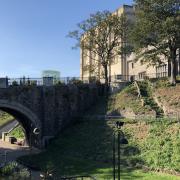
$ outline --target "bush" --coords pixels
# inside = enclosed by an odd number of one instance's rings
[[[72,78],[74,79],[72,79],[68,82],[71,84],[79,85],[83,84],[83,81],[82,81],[78,79]]]
[[[17,163],[13,162],[9,164],[8,164],[0,169],[0,174],[3,176],[7,176],[12,175],[15,170],[17,167]]]
[[[162,79],[155,81],[155,88],[167,87],[171,86],[171,85],[168,78],[162,78]]]
[[[12,86],[18,86],[19,85],[17,81],[13,81],[12,84]]]
[[[28,178],[30,175],[29,171],[25,168],[16,162],[11,162],[9,163],[0,169],[0,176],[1,174],[0,178],[0,180],[2,176],[3,177],[8,178],[10,175],[13,179],[16,178]]]
[[[59,80],[60,81],[55,81],[55,85],[60,86],[60,85],[64,85],[65,83]]]
[[[11,136],[13,136],[18,139],[20,138],[21,139],[25,138],[24,131],[24,129],[20,126],[17,127],[12,131],[10,133]]]
[[[132,84],[128,86],[122,91],[128,94],[131,94],[137,96],[138,94],[136,87]]]
[[[179,135],[180,135],[176,127],[176,124],[172,124],[167,122],[155,122],[151,124],[151,128],[149,131],[149,135],[144,143],[141,144],[142,150],[141,148],[142,155],[141,155],[149,167],[154,168],[152,169],[163,168],[177,170],[179,171],[180,167],[180,140]],[[173,129],[174,133],[172,134],[170,133]]]

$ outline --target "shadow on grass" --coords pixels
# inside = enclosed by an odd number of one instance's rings
[[[80,119],[72,126],[66,129],[55,139],[52,142],[47,149],[47,150],[37,155],[30,156],[26,156],[19,158],[19,161],[29,166],[42,171],[52,170],[56,176],[88,175],[94,176],[98,179],[112,179],[112,172],[113,164],[112,160],[113,154],[112,146],[113,132],[112,122],[107,121],[103,120],[98,120],[90,118],[88,120],[86,117],[86,120]],[[121,159],[122,179],[139,179],[140,177],[133,174],[134,167],[136,163],[141,161],[135,156],[140,152],[137,148],[132,146],[125,145],[121,147]],[[93,114],[105,112],[107,104],[101,101],[101,102],[86,114]],[[102,108],[97,106],[104,106]]]

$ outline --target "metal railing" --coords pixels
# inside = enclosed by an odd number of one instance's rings
[[[43,85],[43,79],[41,78],[8,78],[8,84],[9,86],[24,85],[36,85],[40,86]]]
[[[163,78],[168,77],[168,73],[167,72],[163,72],[161,73],[151,73],[145,74],[147,73],[141,74],[141,73],[137,75],[114,75],[109,77],[110,81],[113,82],[128,81],[132,81],[136,80],[138,81],[150,79],[159,79]]]
[[[67,84],[82,83],[86,84],[87,83],[94,83],[101,82],[102,84],[105,82],[104,78],[100,78],[93,76],[89,77],[67,77],[55,78],[51,77],[35,78],[24,77],[20,78],[7,78],[9,77],[4,78],[0,78],[0,85],[2,84],[2,80],[3,80],[3,84],[7,86],[14,86],[23,85],[21,86],[32,85],[39,86],[48,85]],[[135,81],[133,80],[140,81],[141,81],[149,79],[156,79],[167,78],[168,76],[167,72],[163,72],[161,73],[152,73],[140,75],[141,74],[135,75],[115,75],[109,76],[109,82],[111,83],[130,82]]]
[[[7,78],[0,78],[1,79],[1,83],[2,85],[7,87],[10,86],[48,86],[62,84],[66,84],[83,83],[89,83],[89,78],[84,78],[83,80],[79,77],[67,77],[55,78],[51,77],[35,78],[25,78],[27,77],[20,78],[11,78],[5,77]],[[93,81],[90,82],[93,83]]]

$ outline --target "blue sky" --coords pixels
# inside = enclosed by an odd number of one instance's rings
[[[123,4],[132,4],[132,0],[60,0],[0,0],[0,77],[6,76],[13,77],[22,77],[23,75],[31,77],[41,77],[41,71],[46,69],[59,70],[62,76],[79,76],[79,66],[80,56],[79,58],[80,51],[71,49],[75,42],[73,40],[66,37],[69,31],[76,29],[76,24],[88,18],[89,14],[98,11],[106,10],[113,11]]]

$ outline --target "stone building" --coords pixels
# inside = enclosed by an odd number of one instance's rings
[[[166,59],[163,59],[164,63],[163,65],[159,66],[148,66],[148,64],[141,64],[140,61],[135,62],[135,56],[132,52],[132,54],[128,56],[126,55],[117,55],[115,58],[114,63],[112,63],[109,67],[108,72],[109,78],[112,83],[118,82],[129,81],[133,79],[131,78],[138,80],[146,78],[156,78],[169,76],[171,70],[170,65]],[[97,73],[92,72],[90,68],[87,68],[87,65],[91,65],[94,64],[94,58],[95,60],[93,53],[89,51],[88,53],[86,49],[81,48],[80,67],[80,76],[83,81],[87,81],[87,82],[91,79],[100,79],[101,82],[104,82],[104,79],[99,76],[97,76]],[[134,21],[135,19],[135,9],[133,6],[125,5],[124,5],[118,9],[114,12],[112,13],[117,13],[115,14],[120,15],[125,14],[128,20]],[[180,58],[178,58],[177,61],[177,74],[180,74]],[[102,68],[100,64],[97,64],[98,68],[98,71],[101,72]],[[122,42],[120,46],[123,46]]]

